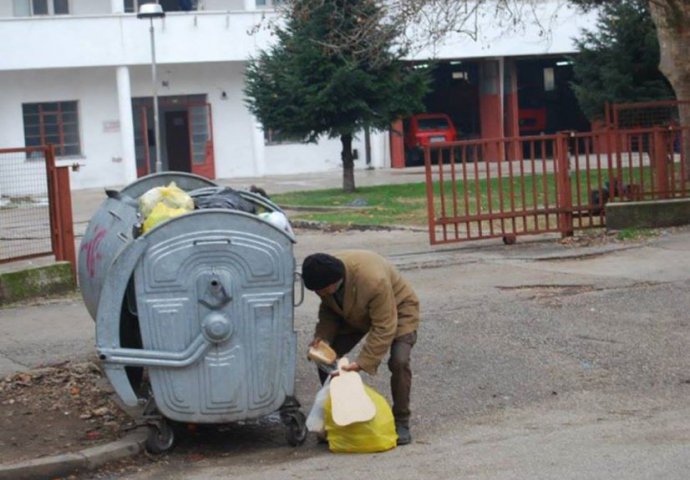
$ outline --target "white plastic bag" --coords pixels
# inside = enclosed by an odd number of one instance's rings
[[[286,215],[281,212],[274,211],[276,212],[264,212],[258,215],[260,218],[272,224],[285,232],[290,236],[294,237],[294,233],[292,229],[288,219]]]
[[[330,392],[330,376],[329,376],[323,386],[317,393],[312,407],[306,421],[306,426],[308,431],[323,434],[325,431],[324,406]]]

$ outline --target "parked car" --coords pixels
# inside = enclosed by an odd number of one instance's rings
[[[520,136],[536,135],[544,133],[547,125],[546,120],[546,108],[543,107],[539,108],[523,108],[519,109],[518,117],[519,123],[519,130]]]
[[[441,113],[424,113],[411,116],[406,122],[404,142],[406,157],[406,166],[412,166],[423,165],[424,162],[422,149],[431,144],[439,142],[448,142],[456,140],[457,135],[457,131],[451,119],[448,115]]]

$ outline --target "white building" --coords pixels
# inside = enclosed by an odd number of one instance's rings
[[[80,164],[81,168],[71,173],[72,189],[126,184],[153,167],[155,154],[149,21],[136,18],[138,0],[0,0],[0,148],[29,146],[50,142],[58,145],[58,165]],[[269,44],[271,37],[267,29],[256,28],[266,15],[274,15],[267,0],[187,0],[196,9],[182,12],[183,0],[160,0],[167,17],[154,20],[160,113],[161,157],[164,169],[190,171],[214,178],[224,178],[309,172],[340,169],[340,141],[325,139],[316,145],[272,143],[246,108],[243,97],[244,69],[248,58]],[[516,34],[517,42],[503,35],[497,50],[489,34],[472,43],[465,37],[441,48],[441,58],[485,57],[503,60],[503,56],[572,52],[572,37],[584,20],[570,12],[556,28],[547,42],[524,41],[532,35],[529,31]],[[371,163],[374,167],[391,166],[389,134],[372,134]],[[365,168],[363,137],[353,143],[359,153],[356,168]],[[0,191],[7,192],[9,179],[0,179]]]

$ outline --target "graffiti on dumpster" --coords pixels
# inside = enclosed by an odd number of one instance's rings
[[[102,257],[99,250],[99,246],[106,234],[108,230],[97,226],[95,229],[95,233],[91,239],[85,243],[81,245],[80,249],[86,253],[86,265],[89,277],[92,278],[95,276],[96,264],[100,261]]]

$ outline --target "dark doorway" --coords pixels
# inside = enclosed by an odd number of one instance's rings
[[[173,111],[165,113],[166,148],[169,170],[176,171],[191,172],[190,143],[189,134],[188,115],[187,111]]]

